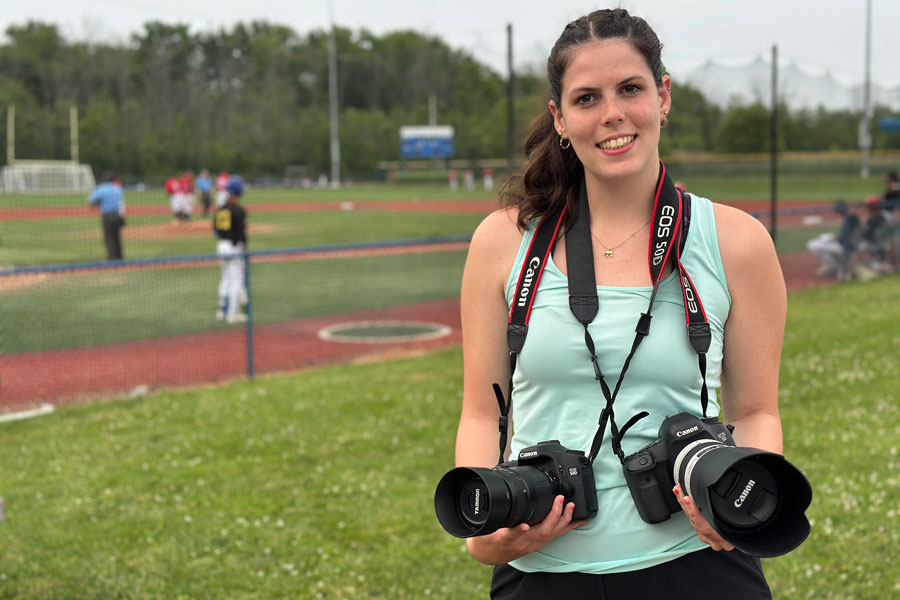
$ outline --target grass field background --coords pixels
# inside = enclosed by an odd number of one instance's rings
[[[0,351],[7,354],[92,346],[226,329],[227,325],[213,319],[220,273],[218,262],[208,261],[204,266],[174,265],[127,270],[73,272],[52,277],[35,284],[3,292],[0,310],[0,330],[10,334],[0,337]],[[458,297],[466,251],[459,251],[367,257],[302,260],[302,256],[289,257],[283,262],[261,262],[251,267],[254,322],[259,325]]]
[[[490,569],[467,557],[463,542],[443,533],[434,516],[432,502],[435,483],[451,465],[461,398],[461,353],[453,349],[418,357],[368,364],[336,367],[90,405],[69,406],[41,419],[0,424],[0,494],[5,498],[7,519],[0,527],[0,596],[10,598],[256,598],[347,599],[372,598],[486,598]],[[815,492],[809,515],[813,534],[798,550],[763,563],[776,599],[881,600],[900,596],[900,575],[893,564],[900,536],[900,404],[897,396],[900,302],[896,275],[867,283],[852,283],[790,294],[780,390],[786,456],[807,474]]]

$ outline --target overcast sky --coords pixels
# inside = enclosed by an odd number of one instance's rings
[[[744,64],[761,55],[770,57],[772,45],[777,45],[781,60],[795,62],[814,74],[828,71],[843,83],[858,83],[864,79],[865,60],[866,0],[625,0],[609,5],[572,0],[120,0],[0,0],[0,30],[34,19],[57,24],[66,39],[125,42],[149,20],[189,23],[195,31],[212,30],[258,19],[289,26],[300,34],[329,26],[331,9],[337,25],[356,30],[364,27],[378,35],[404,28],[442,37],[451,46],[466,50],[503,74],[506,70],[506,26],[512,23],[514,34],[514,56],[517,67],[542,65],[552,45],[567,22],[599,7],[621,6],[649,21],[664,44],[663,59],[675,78],[709,59],[732,65]],[[871,0],[873,16],[871,69],[873,79],[884,85],[900,84],[900,0]]]

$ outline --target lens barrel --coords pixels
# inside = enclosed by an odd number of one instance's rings
[[[554,498],[560,493],[558,480],[539,468],[531,466],[517,467],[497,467],[493,469],[460,467],[453,469],[442,477],[435,491],[435,512],[442,527],[453,536],[463,538],[489,534],[503,527],[512,527],[523,522],[534,524],[543,520],[549,512]]]
[[[711,525],[723,538],[743,552],[758,557],[774,557],[787,553],[801,544],[810,533],[810,526],[804,512],[811,502],[812,491],[807,479],[800,471],[780,455],[758,449],[726,445],[714,440],[705,439],[692,442],[680,452],[674,464],[674,481],[692,497]]]

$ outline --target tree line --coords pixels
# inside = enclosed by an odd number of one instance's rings
[[[156,180],[189,167],[241,172],[253,177],[280,177],[288,164],[306,166],[312,176],[329,172],[328,31],[318,30],[302,35],[285,26],[259,21],[214,31],[192,33],[188,25],[149,22],[125,44],[109,45],[65,40],[54,25],[37,22],[8,27],[0,52],[0,107],[16,106],[15,158],[70,159],[69,108],[78,107],[80,161],[91,165],[97,173],[113,169],[132,179]],[[429,123],[429,99],[436,101],[438,123],[455,127],[456,158],[473,159],[507,158],[507,79],[467,52],[451,48],[439,38],[411,31],[395,31],[378,37],[367,30],[336,29],[342,174],[371,179],[380,160],[400,160],[399,127]],[[767,152],[770,148],[770,108],[758,104],[720,109],[699,91],[675,82],[674,107],[661,141],[661,153],[686,152],[729,153]],[[850,111],[790,110],[783,105],[778,113],[781,151],[856,150],[859,115]],[[546,107],[548,97],[543,73],[516,73],[514,81],[515,141],[519,156],[530,120]],[[875,148],[900,148],[900,136],[874,133]],[[6,139],[6,119],[0,117],[0,132]],[[6,146],[1,145],[0,156],[6,163]],[[879,107],[875,116],[890,113]]]

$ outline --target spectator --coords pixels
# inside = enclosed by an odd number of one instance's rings
[[[475,179],[473,170],[469,168],[464,170],[464,184],[466,191],[473,191],[475,188]]]
[[[896,171],[889,171],[886,175],[886,188],[884,198],[888,203],[887,209],[892,210],[900,204],[900,180]]]
[[[891,267],[888,262],[892,244],[894,231],[893,215],[887,207],[887,203],[879,196],[869,196],[866,201],[867,217],[863,229],[860,250],[868,253],[870,257],[869,266],[878,273],[886,273],[890,271]]]
[[[488,167],[484,167],[482,172],[483,182],[484,189],[488,191],[492,191],[494,184],[494,176],[493,169]]]
[[[858,216],[851,211],[846,202],[840,201],[835,204],[834,210],[842,217],[841,228],[839,232],[825,232],[814,238],[807,243],[808,250],[816,256],[822,263],[815,273],[820,277],[837,277],[842,280],[846,280],[849,276],[850,259],[857,248],[861,237],[861,224]]]
[[[886,174],[886,190],[884,196],[886,207],[892,217],[894,234],[891,246],[890,255],[889,259],[894,270],[897,271],[900,261],[900,208],[900,180],[897,172],[892,170]],[[898,209],[896,215],[894,209]]]
[[[89,204],[98,208],[102,216],[102,228],[108,260],[123,260],[123,254],[121,240],[121,230],[125,223],[125,207],[121,182],[116,174],[109,172],[104,175],[104,181],[93,190],[88,199]]]

